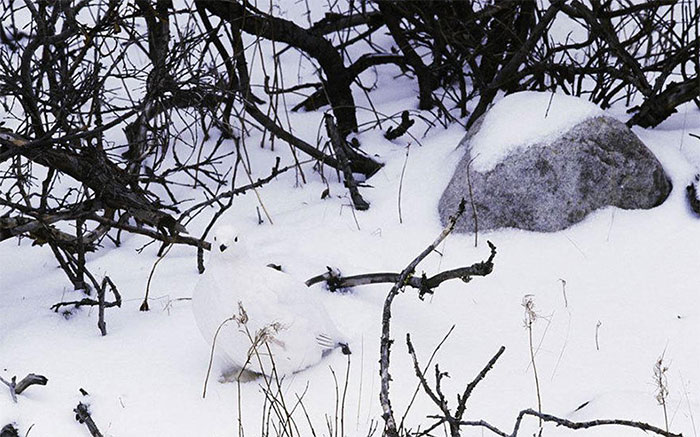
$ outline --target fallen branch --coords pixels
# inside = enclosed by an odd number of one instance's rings
[[[19,434],[17,429],[15,428],[13,424],[7,424],[1,429],[0,430],[0,437],[19,437]]]
[[[100,432],[92,418],[87,405],[80,402],[77,406],[73,411],[76,413],[75,418],[80,424],[85,424],[88,429],[90,433],[93,437],[103,437],[102,433]]]
[[[403,111],[401,117],[401,123],[397,126],[395,128],[390,126],[386,132],[384,137],[390,141],[396,139],[405,134],[408,130],[415,122],[415,120],[410,119],[408,111]]]
[[[57,312],[61,307],[66,306],[73,305],[77,308],[83,306],[98,306],[98,327],[103,337],[107,334],[106,327],[106,323],[104,319],[104,309],[112,307],[121,307],[122,300],[121,296],[112,280],[106,275],[102,281],[102,282],[97,288],[98,301],[91,298],[84,298],[78,301],[63,302],[57,303],[51,306],[51,309]],[[114,301],[110,302],[105,301],[105,295],[108,285],[114,297]]]
[[[697,188],[700,183],[700,174],[698,174],[690,184],[686,188],[686,193],[690,208],[696,214],[700,216],[700,199],[699,194]]]
[[[493,260],[496,254],[496,247],[489,240],[488,244],[491,250],[489,258],[485,261],[479,262],[467,267],[462,267],[442,272],[430,277],[425,275],[408,277],[404,282],[404,286],[408,286],[419,290],[419,295],[421,299],[427,294],[433,294],[433,290],[438,287],[441,283],[451,279],[460,279],[465,282],[469,282],[473,276],[485,276],[491,273],[493,266]],[[308,279],[305,283],[308,287],[324,281],[331,292],[339,289],[381,283],[395,283],[399,281],[402,273],[392,273],[388,272],[372,273],[344,277],[339,275],[337,271],[329,268],[326,273]]]
[[[1,382],[8,386],[10,393],[12,398],[15,403],[17,402],[17,396],[23,392],[32,385],[41,385],[43,386],[47,384],[48,380],[47,378],[41,375],[30,373],[17,383],[16,380],[16,376],[13,376],[9,382],[1,377],[0,378],[0,382]],[[3,430],[4,433],[4,427]]]
[[[582,422],[575,422],[548,414],[542,413],[531,409],[527,409],[521,411],[518,415],[512,433],[508,434],[485,421],[462,421],[459,425],[466,426],[473,426],[486,428],[494,433],[504,437],[517,437],[524,416],[533,416],[541,419],[546,422],[552,422],[573,430],[584,429],[606,425],[615,425],[635,428],[667,437],[682,437],[682,434],[675,434],[643,422],[617,419],[604,419]]]

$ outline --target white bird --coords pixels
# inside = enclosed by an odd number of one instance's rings
[[[262,374],[280,377],[294,373],[316,364],[328,353],[338,347],[346,354],[350,353],[345,337],[339,332],[316,293],[302,282],[285,273],[253,261],[248,255],[245,244],[235,229],[229,226],[221,226],[216,230],[209,265],[194,290],[192,301],[193,312],[199,329],[227,368],[223,376],[224,380],[248,380]]]

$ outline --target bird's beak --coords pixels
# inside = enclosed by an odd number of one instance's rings
[[[227,246],[223,244],[222,243],[219,247],[220,251],[223,252],[227,249]]]

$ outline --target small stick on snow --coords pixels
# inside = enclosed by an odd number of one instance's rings
[[[87,405],[80,402],[74,410],[73,410],[76,414],[75,419],[80,423],[84,423],[93,437],[103,437],[102,433],[100,432],[92,418]]]
[[[158,265],[167,255],[171,249],[175,245],[171,242],[164,251],[158,258],[154,263],[151,270],[147,281],[145,294],[144,299],[139,309],[141,311],[149,311],[149,305],[148,301],[150,293],[150,288],[153,277],[156,269]],[[102,299],[104,299],[104,291],[101,295]],[[102,334],[106,336],[106,331]],[[103,307],[100,306],[101,312]],[[99,292],[97,296],[100,296]]]
[[[1,429],[0,430],[0,437],[19,437],[19,435],[18,431],[14,426],[13,424],[7,424]]]
[[[411,120],[409,112],[405,110],[401,115],[401,121],[399,125],[395,128],[390,126],[384,135],[386,139],[391,141],[398,138],[406,133],[411,126],[416,122],[412,118]]]
[[[460,279],[465,282],[469,282],[473,276],[485,276],[491,273],[493,266],[493,260],[496,254],[496,247],[488,241],[491,253],[487,260],[469,266],[448,270],[430,277],[422,276],[411,276],[405,279],[402,285],[411,287],[419,290],[419,296],[422,300],[426,294],[432,294],[434,288],[438,287],[442,282],[452,279]],[[401,273],[382,272],[365,274],[343,277],[338,274],[336,270],[330,268],[327,272],[308,279],[304,284],[311,286],[324,281],[329,289],[333,291],[344,288],[381,283],[396,283],[401,278]]]
[[[112,307],[121,307],[122,300],[119,292],[112,280],[107,276],[105,276],[100,285],[90,276],[92,281],[96,286],[98,297],[98,301],[91,298],[84,298],[79,301],[61,302],[55,304],[50,307],[56,312],[62,307],[65,306],[73,305],[77,308],[83,306],[98,306],[99,310],[98,317],[98,326],[103,336],[106,335],[106,323],[104,319],[104,309]],[[110,302],[105,301],[105,295],[108,285],[114,297],[114,301]]]
[[[1,382],[8,386],[10,393],[12,398],[15,403],[17,402],[17,395],[21,394],[25,390],[32,385],[47,385],[48,379],[41,375],[30,373],[17,383],[16,380],[16,376],[13,376],[9,382],[1,377],[0,378],[0,382]]]
[[[532,409],[521,410],[516,419],[513,431],[509,434],[483,420],[473,421],[463,421],[459,423],[462,426],[480,427],[485,428],[502,437],[518,437],[521,424],[524,416],[531,416],[539,418],[546,422],[551,422],[563,427],[574,430],[591,428],[593,427],[614,425],[635,428],[667,437],[682,437],[682,434],[675,434],[643,422],[615,419],[605,419],[593,420],[585,422],[575,422],[548,414],[538,412]]]
[[[567,309],[568,307],[568,301],[566,293],[566,286],[567,282],[565,279],[561,279],[560,277],[559,281],[561,281],[562,285],[562,290],[565,306]]]
[[[402,190],[404,177],[407,164],[409,156],[410,146],[410,142],[406,148],[405,160],[404,161],[401,172],[398,193],[398,197],[397,201],[398,205],[398,211],[399,221],[401,225],[403,223],[402,216],[401,202],[402,196]]]
[[[595,335],[595,339],[596,349],[598,351],[600,350],[599,345],[599,339],[598,341],[599,335],[599,329],[602,324],[603,323],[599,320],[596,325]]]

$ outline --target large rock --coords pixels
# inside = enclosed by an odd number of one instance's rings
[[[474,223],[471,202],[476,206],[479,231],[510,227],[528,230],[550,232],[564,229],[580,221],[589,213],[599,208],[611,205],[625,209],[647,209],[661,204],[671,191],[672,185],[659,162],[634,133],[620,122],[605,115],[584,120],[552,141],[514,150],[493,168],[482,172],[469,167],[472,160],[470,143],[479,127],[478,123],[462,141],[466,151],[439,203],[439,212],[443,225],[454,214],[461,199],[466,198],[467,210],[457,223],[457,232],[474,232]],[[471,186],[471,196],[467,177],[468,169]]]

